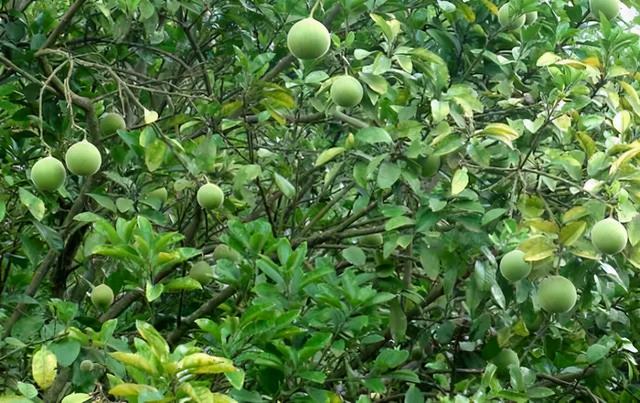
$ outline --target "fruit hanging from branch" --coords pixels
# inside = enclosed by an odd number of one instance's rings
[[[332,84],[330,92],[333,102],[338,105],[344,107],[352,107],[357,105],[362,101],[363,95],[363,87],[357,79],[348,75],[344,75],[336,78]]]
[[[114,294],[112,290],[108,285],[104,284],[100,284],[93,289],[91,293],[91,300],[94,306],[98,309],[104,311],[110,307],[114,300]]]
[[[330,35],[326,27],[320,22],[310,17],[301,20],[294,24],[289,31],[287,37],[287,45],[292,54],[298,58],[304,60],[311,60],[319,58],[326,54],[330,47]]]
[[[570,311],[577,301],[577,295],[576,288],[570,280],[562,276],[557,275],[546,278],[540,283],[537,296],[540,306],[549,313],[564,313]]]
[[[612,218],[606,218],[595,224],[591,232],[591,239],[594,246],[601,252],[607,254],[616,254],[622,251],[625,247],[627,243],[628,235],[624,226],[616,220]]]
[[[65,155],[65,160],[67,167],[71,173],[80,176],[89,176],[98,172],[102,163],[101,155],[96,146],[86,140],[83,140],[72,145],[67,151]]]
[[[208,183],[201,186],[197,192],[197,201],[200,206],[205,209],[212,210],[217,209],[223,205],[224,199],[224,194],[221,188],[213,183]]]
[[[126,123],[123,117],[116,113],[105,113],[100,119],[99,123],[100,129],[101,134],[106,135],[110,135],[115,133],[119,130],[126,130]]]
[[[31,170],[31,179],[37,189],[41,191],[55,191],[63,185],[66,177],[66,172],[64,166],[61,161],[51,156],[48,156],[37,161],[33,166]]]

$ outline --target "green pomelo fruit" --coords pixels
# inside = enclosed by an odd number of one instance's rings
[[[516,282],[528,276],[531,271],[532,267],[530,263],[525,261],[524,258],[525,253],[516,249],[505,254],[500,262],[500,272],[509,282]]]
[[[61,187],[64,183],[66,176],[66,172],[64,166],[61,161],[53,157],[49,156],[36,161],[31,170],[31,179],[37,189],[41,191],[54,191]]]
[[[525,14],[526,18],[526,24],[532,24],[536,21],[538,17],[538,13],[537,11],[533,11]]]
[[[439,169],[441,164],[441,160],[439,156],[432,154],[426,157],[420,158],[419,162],[421,166],[421,173],[423,177],[430,177],[436,174]]]
[[[343,107],[352,107],[357,105],[362,101],[363,95],[363,88],[359,81],[355,78],[347,75],[343,75],[335,79],[331,87],[330,94],[333,101],[336,104]]]
[[[526,20],[526,15],[519,15],[518,11],[510,3],[506,3],[499,9],[498,14],[498,19],[501,26],[506,29],[511,30],[515,30],[521,28],[525,24]]]
[[[600,19],[600,13],[604,14],[605,17],[610,20],[618,16],[620,9],[620,4],[619,0],[590,0],[590,9],[591,13],[596,19]]]
[[[203,261],[199,261],[192,266],[189,272],[189,276],[197,281],[203,285],[210,283],[213,277],[213,269],[207,262]]]
[[[555,275],[545,278],[540,284],[538,290],[538,300],[541,307],[546,311],[550,313],[562,313],[567,312],[573,308],[577,300],[577,293],[575,287],[571,281],[564,277]]]
[[[220,260],[224,259],[236,262],[242,258],[239,253],[230,247],[223,244],[221,244],[216,246],[213,252],[213,256],[216,260]]]
[[[224,199],[224,194],[221,188],[214,184],[208,183],[201,186],[197,192],[197,201],[201,207],[207,209],[211,210],[216,209],[222,206]]]
[[[326,27],[320,22],[312,18],[305,18],[294,24],[289,31],[287,37],[287,45],[292,54],[298,58],[304,60],[311,60],[319,58],[325,55],[329,49],[330,45],[330,35]]]
[[[80,367],[81,371],[86,372],[90,372],[93,370],[94,366],[93,362],[89,360],[84,360],[80,363]]]
[[[114,299],[114,294],[112,290],[108,285],[104,284],[100,284],[94,288],[91,294],[91,300],[94,306],[101,310],[105,310],[113,303]]]
[[[72,145],[67,151],[65,155],[65,160],[67,167],[71,173],[81,176],[89,176],[95,174],[100,169],[102,161],[101,155],[98,149],[92,144],[85,140],[83,140]]]
[[[382,234],[371,234],[363,236],[359,239],[359,243],[361,246],[370,247],[378,247],[382,245],[384,241],[383,242],[383,238]]]
[[[101,134],[105,135],[109,135],[114,134],[118,130],[126,130],[126,123],[123,117],[116,113],[105,113],[101,118],[99,123],[100,129]]]
[[[628,236],[625,227],[618,221],[612,218],[606,218],[595,224],[591,232],[591,239],[594,246],[601,252],[607,254],[615,254],[620,252],[626,247]]]
[[[502,350],[494,357],[493,361],[497,368],[499,372],[504,373],[508,372],[510,366],[512,365],[516,366],[520,366],[520,362],[517,354],[511,349],[507,348]]]

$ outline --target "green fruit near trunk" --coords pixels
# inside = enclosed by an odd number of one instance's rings
[[[627,243],[628,235],[624,226],[616,220],[612,218],[607,218],[595,224],[591,232],[591,239],[594,246],[601,252],[607,254],[616,254],[622,251],[625,247]]]
[[[521,28],[525,23],[526,19],[525,15],[521,14],[513,7],[511,3],[506,3],[499,9],[498,14],[498,19],[501,26],[506,29],[511,30],[515,30]]]
[[[419,158],[419,162],[421,166],[421,175],[424,177],[430,177],[436,174],[439,169],[441,164],[441,160],[439,156],[431,154],[430,156]]]
[[[241,258],[240,254],[229,246],[222,244],[216,246],[213,252],[213,256],[216,260],[220,260],[224,259],[236,262]]]
[[[333,101],[336,104],[343,107],[352,107],[358,105],[361,101],[363,97],[363,87],[357,79],[351,76],[344,75],[335,79],[331,87],[330,94]]]
[[[106,135],[110,135],[114,133],[118,130],[126,130],[126,123],[123,117],[116,113],[105,113],[100,119],[99,123],[100,129],[101,134]]]
[[[189,276],[197,281],[203,285],[210,283],[213,278],[213,269],[206,261],[201,261],[194,264],[191,268],[189,272]]]
[[[292,54],[298,58],[304,60],[311,60],[319,58],[326,54],[330,46],[330,35],[326,27],[320,22],[312,18],[305,18],[294,24],[289,31],[287,37],[287,45]]]
[[[382,234],[370,234],[368,235],[363,236],[359,239],[359,243],[361,246],[370,247],[378,247],[382,245],[383,243],[383,238]]]
[[[214,184],[208,183],[201,186],[197,192],[197,202],[202,208],[211,210],[216,209],[222,206],[224,199],[224,194],[220,187]]]
[[[575,287],[571,281],[562,276],[551,276],[546,278],[540,283],[537,296],[540,306],[546,311],[550,313],[562,313],[570,311],[577,301],[577,293]]]
[[[620,9],[620,4],[619,0],[590,0],[589,4],[591,13],[596,19],[600,19],[600,13],[604,14],[605,17],[610,20],[618,16]]]
[[[53,157],[49,156],[36,161],[31,170],[31,179],[37,189],[41,191],[54,191],[61,187],[64,183],[66,176],[66,172],[64,166],[61,161]]]
[[[512,365],[520,367],[520,363],[518,355],[511,349],[507,348],[502,350],[498,355],[494,357],[493,361],[497,368],[500,373],[504,373],[508,372],[510,366]]]
[[[94,306],[99,309],[104,311],[113,303],[114,299],[114,294],[112,290],[108,285],[104,284],[100,284],[94,288],[91,294],[91,300]]]
[[[67,151],[65,155],[65,160],[67,167],[71,173],[81,176],[89,176],[95,174],[100,169],[102,161],[101,155],[98,149],[92,144],[85,140],[83,140],[72,145]]]
[[[86,372],[90,372],[94,369],[94,365],[92,361],[88,360],[84,360],[80,363],[80,367],[81,371]]]
[[[516,282],[528,276],[532,267],[530,263],[524,260],[524,252],[517,250],[513,250],[504,255],[499,264],[501,274],[510,282]]]

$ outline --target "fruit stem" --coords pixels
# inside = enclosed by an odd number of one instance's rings
[[[314,17],[314,14],[317,8],[322,2],[322,0],[316,0],[316,1],[311,10],[310,13],[309,17],[312,18]]]

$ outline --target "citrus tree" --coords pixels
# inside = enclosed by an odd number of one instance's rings
[[[0,402],[331,402],[636,401],[640,399],[637,358],[640,335],[640,256],[639,85],[640,48],[634,21],[638,0],[491,0],[269,0],[3,0],[0,18],[0,222],[4,230],[0,242]]]

